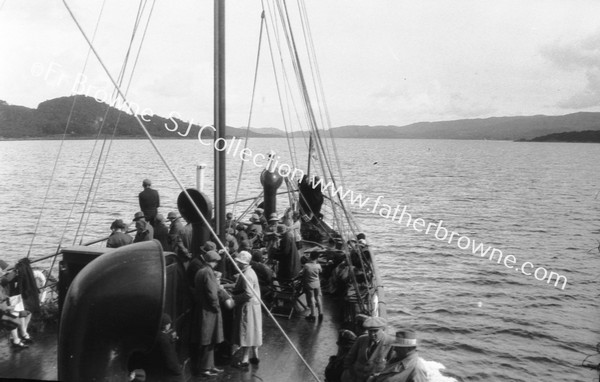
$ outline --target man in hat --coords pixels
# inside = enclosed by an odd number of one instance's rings
[[[142,185],[144,189],[143,191],[139,193],[139,204],[142,211],[147,221],[152,225],[154,225],[154,220],[158,212],[158,207],[160,207],[160,199],[158,191],[151,188],[151,184],[152,184],[150,179],[144,179]]]
[[[424,361],[418,356],[416,348],[417,344],[416,333],[413,331],[404,330],[402,331],[397,331],[391,345],[392,349],[389,354],[387,366],[382,371],[371,376],[367,382],[426,382],[430,380]]]
[[[363,326],[369,333],[359,336],[344,359],[344,372],[341,379],[342,382],[365,382],[370,375],[381,372],[385,368],[386,362],[386,357],[391,347],[391,337],[385,334],[386,320],[380,317],[370,317],[363,322]]]
[[[126,234],[126,226],[122,219],[115,219],[112,224],[110,228],[112,232],[108,239],[106,244],[107,248],[116,248],[133,243],[133,239],[130,235]]]
[[[210,377],[215,376],[224,370],[215,368],[214,357],[214,346],[224,341],[221,313],[218,294],[219,287],[214,270],[221,257],[213,250],[209,250],[204,256],[204,264],[196,273],[194,279],[194,301],[196,306],[192,315],[191,334],[190,342],[198,356],[192,358],[193,362],[192,366],[193,374],[199,374],[203,376]]]
[[[191,243],[192,229],[192,225],[184,226],[181,216],[176,211],[172,211],[167,214],[167,219],[170,223],[167,243],[170,249],[183,259],[189,259],[189,250],[187,247],[187,243]]]
[[[152,226],[146,221],[143,212],[135,213],[133,221],[135,222],[135,226],[137,231],[135,237],[133,241],[135,243],[145,241],[149,241],[153,240],[154,234],[154,230]]]

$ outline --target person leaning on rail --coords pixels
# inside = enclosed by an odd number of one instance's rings
[[[133,221],[135,222],[135,226],[137,231],[133,242],[135,243],[145,241],[152,241],[154,236],[154,230],[152,226],[146,221],[143,213],[140,212],[135,213]]]
[[[418,356],[416,348],[418,344],[415,331],[403,330],[396,332],[391,344],[392,348],[389,353],[386,367],[380,372],[369,377],[368,382],[426,382],[430,380],[424,361]]]

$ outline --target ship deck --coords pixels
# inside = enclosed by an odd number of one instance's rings
[[[316,380],[311,374],[269,317],[263,313],[263,346],[259,349],[260,365],[252,365],[246,370],[239,370],[227,364],[216,365],[226,370],[223,374],[215,377],[192,377],[187,364],[185,368],[185,381],[262,381],[275,381],[300,382]],[[334,299],[324,295],[323,302],[324,319],[321,323],[309,322],[303,318],[304,313],[297,313],[290,319],[277,316],[277,320],[302,355],[317,374],[320,381],[324,380],[324,371],[330,356],[337,353],[337,333],[339,324],[342,320],[340,307]],[[11,378],[57,381],[57,335],[56,331],[35,334],[35,343],[26,349],[18,350],[11,349],[8,335],[4,336],[0,342],[0,379]]]

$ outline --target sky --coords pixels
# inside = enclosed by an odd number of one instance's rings
[[[308,16],[331,126],[356,125],[404,125],[417,122],[524,115],[561,115],[581,111],[600,111],[600,0],[455,0],[451,1],[359,0],[303,0]],[[108,100],[112,87],[96,58],[91,56],[85,66],[88,46],[60,0],[0,0],[0,100],[33,108],[45,100],[73,94],[78,78],[86,78],[81,93]],[[212,1],[182,0],[171,2],[157,0],[128,93],[129,100],[144,109],[165,117],[177,113],[184,120],[202,124],[212,122],[213,55],[212,50]],[[250,103],[260,27],[261,0],[227,0],[227,125],[245,127],[250,120],[253,127],[282,127],[279,99],[273,85],[271,60],[263,42],[255,99],[250,119]],[[97,51],[115,77],[123,63],[139,2],[106,0],[94,42]],[[69,5],[87,34],[92,36],[103,2],[94,0],[70,1]],[[295,8],[297,3],[289,0],[288,7]]]

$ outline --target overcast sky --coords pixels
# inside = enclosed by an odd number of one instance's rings
[[[451,1],[357,0],[305,0],[332,125],[403,125],[415,122],[535,114],[559,115],[580,111],[600,111],[600,1],[596,0],[455,0]],[[205,124],[212,122],[212,0],[158,0],[129,93],[130,100],[164,117],[176,111],[183,119]],[[88,47],[60,0],[0,0],[0,99],[12,104],[33,107],[46,99],[70,95],[85,62]],[[228,105],[227,124],[244,127],[247,122],[260,22],[261,0],[227,0],[227,83]],[[113,73],[118,73],[130,37],[138,2],[107,0],[95,41],[98,51]],[[264,50],[252,126],[258,127],[282,127],[276,94],[271,88],[269,55]],[[91,37],[102,3],[94,0],[71,1],[73,10]],[[100,89],[110,91],[109,82],[93,56],[86,68],[86,93],[92,95]]]

